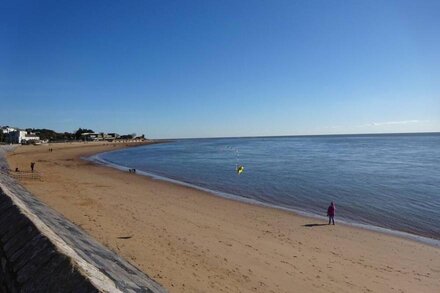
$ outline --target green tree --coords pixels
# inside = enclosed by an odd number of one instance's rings
[[[58,133],[52,130],[48,129],[27,129],[28,132],[33,132],[40,137],[41,140],[48,140],[52,141],[57,140]]]
[[[93,133],[94,131],[90,129],[84,129],[80,128],[75,132],[74,136],[76,140],[82,139],[81,138],[81,134],[86,133]]]

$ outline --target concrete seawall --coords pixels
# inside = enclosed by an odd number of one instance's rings
[[[75,267],[67,256],[59,252],[49,239],[42,234],[36,227],[20,210],[14,203],[10,197],[0,190],[0,260],[1,264],[0,275],[0,290],[3,292],[16,292],[21,291],[26,292],[35,291],[46,292],[51,289],[58,290],[76,290],[79,292],[94,292],[98,291]]]
[[[78,227],[67,220],[60,214],[43,204],[16,181],[8,175],[7,166],[2,148],[0,151],[0,292],[156,292],[161,293],[167,291],[135,267],[96,241]]]

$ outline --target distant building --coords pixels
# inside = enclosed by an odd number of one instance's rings
[[[1,131],[5,134],[7,134],[11,132],[17,131],[17,129],[12,127],[7,126],[3,126],[1,129]]]
[[[106,135],[106,139],[109,139],[114,140],[119,138],[120,136],[119,134],[115,133],[109,133]]]
[[[40,141],[40,137],[35,134],[35,133],[30,132],[26,134],[22,137],[22,139],[21,143],[25,142],[27,143],[32,142],[36,142]]]
[[[101,138],[100,134],[94,133],[82,133],[81,135],[81,139],[85,141],[95,141],[102,140],[102,136]]]
[[[31,132],[27,133],[29,132],[22,130],[15,130],[7,133],[6,138],[6,142],[14,144],[22,144],[27,143],[36,142],[40,140],[40,137]]]
[[[129,140],[133,139],[133,136],[131,135],[121,135],[120,138],[122,140]]]
[[[85,141],[113,141],[119,138],[120,137],[119,134],[115,133],[107,133],[109,134],[104,133],[100,132],[102,133],[82,133],[81,135],[81,139]]]
[[[136,136],[132,139],[139,140],[145,140],[145,135],[138,135],[140,136]]]

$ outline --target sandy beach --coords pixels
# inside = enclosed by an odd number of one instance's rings
[[[21,179],[22,184],[41,200],[79,226],[102,243],[128,260],[172,292],[440,292],[440,249],[409,240],[344,225],[328,226],[318,220],[271,208],[261,207],[217,197],[208,193],[186,187],[96,165],[80,158],[96,153],[126,147],[126,144],[79,143],[32,146],[20,146],[7,157],[11,169],[30,171],[30,162],[36,162],[35,168],[39,175],[37,179]]]

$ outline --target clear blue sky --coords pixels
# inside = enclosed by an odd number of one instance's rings
[[[79,127],[91,128],[96,131],[127,133],[136,132],[155,138],[349,133],[440,131],[440,1],[313,1],[144,1],[11,1],[0,3],[0,125],[54,129],[60,131],[71,131]]]

